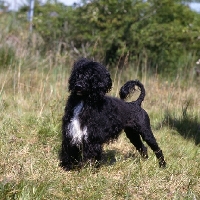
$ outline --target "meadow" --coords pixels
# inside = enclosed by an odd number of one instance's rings
[[[187,81],[180,76],[173,80],[163,79],[158,75],[138,74],[131,62],[121,71],[112,72],[113,88],[109,95],[118,96],[119,89],[125,81],[132,79],[140,79],[146,88],[146,96],[142,106],[149,114],[153,131],[158,142],[164,153],[168,167],[164,169],[159,168],[157,161],[153,153],[149,148],[149,160],[143,160],[130,143],[123,132],[115,142],[104,146],[103,161],[99,169],[86,165],[83,169],[66,172],[60,168],[58,156],[61,143],[61,122],[65,104],[68,96],[67,85],[70,72],[74,59],[67,53],[63,55],[48,52],[45,56],[41,56],[34,47],[35,41],[29,50],[26,43],[11,42],[16,56],[7,56],[13,54],[7,43],[14,38],[5,39],[2,35],[1,41],[5,50],[0,52],[1,58],[4,56],[9,59],[0,67],[0,199],[11,200],[15,199],[26,200],[55,199],[71,200],[80,199],[87,200],[108,199],[112,200],[135,199],[173,199],[177,200],[181,199],[194,200],[200,199],[200,104],[199,97],[200,93],[199,80],[194,78],[192,74]],[[21,34],[20,41],[27,38],[27,34]],[[136,98],[139,93],[134,95],[132,99]]]

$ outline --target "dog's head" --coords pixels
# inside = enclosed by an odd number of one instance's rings
[[[69,79],[69,92],[70,92],[75,95],[84,97],[89,98],[95,98],[97,101],[97,98],[102,98],[105,94],[111,90],[112,85],[112,81],[110,77],[110,75],[106,68],[102,65],[100,63],[89,60],[85,58],[83,58],[75,62],[75,63],[71,73],[71,75]]]

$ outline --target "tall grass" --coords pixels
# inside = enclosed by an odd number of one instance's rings
[[[45,56],[41,56],[35,47],[27,48],[28,33],[24,32],[24,36],[19,38],[20,42],[14,56],[16,61],[9,64],[0,73],[0,195],[0,199],[70,199],[157,199],[200,199],[200,172],[199,168],[200,158],[199,138],[200,124],[200,103],[199,98],[200,88],[195,86],[194,80],[186,80],[187,84],[183,84],[183,77],[179,76],[175,81],[163,80],[157,75],[149,77],[147,71],[140,75],[135,73],[136,69],[129,63],[121,72],[112,74],[114,85],[110,95],[117,96],[119,88],[125,81],[138,78],[144,83],[147,94],[143,103],[143,107],[149,114],[154,134],[164,153],[168,165],[166,169],[160,169],[153,153],[149,150],[149,159],[145,161],[138,154],[123,133],[118,140],[104,147],[103,164],[97,169],[86,165],[82,170],[66,172],[59,167],[58,154],[61,143],[61,119],[68,94],[67,85],[69,74],[73,61],[69,54],[61,55],[49,52]],[[39,40],[35,36],[31,38],[33,44]],[[132,99],[137,98],[138,92]]]

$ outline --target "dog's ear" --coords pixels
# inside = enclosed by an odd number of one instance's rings
[[[72,70],[71,74],[68,81],[68,90],[70,93],[73,89],[75,85],[76,79],[74,70]]]
[[[92,62],[94,63],[90,63],[92,64],[92,68],[94,69],[93,73],[93,77],[91,77],[91,81],[93,82],[93,87],[97,89],[95,90],[99,90],[97,91],[103,94],[101,95],[104,95],[110,91],[112,87],[112,80],[110,74],[104,65],[101,64],[97,62]]]
[[[103,79],[104,81],[101,83],[105,89],[105,93],[107,93],[111,90],[112,86],[112,80],[110,76],[110,73],[108,72],[106,72]]]

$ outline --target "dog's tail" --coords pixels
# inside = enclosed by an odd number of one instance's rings
[[[138,87],[140,91],[140,95],[136,101],[135,102],[139,104],[140,106],[143,100],[144,100],[145,94],[145,89],[143,85],[139,80],[134,80],[136,81],[129,81],[124,84],[121,88],[119,94],[121,99],[124,100],[128,97],[129,97],[131,93],[132,93],[136,90],[135,86],[139,86]]]

